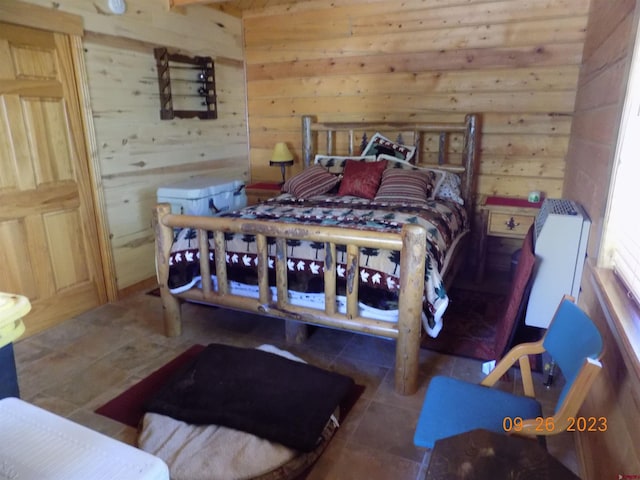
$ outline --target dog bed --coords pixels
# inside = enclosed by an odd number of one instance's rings
[[[138,447],[162,459],[169,465],[172,480],[289,480],[297,478],[314,464],[322,453],[338,428],[339,408],[337,408],[325,424],[312,449],[300,450],[246,432],[220,425],[200,425],[191,423],[160,413],[148,411],[144,416],[138,438]],[[257,349],[299,362],[305,363],[302,359],[270,345],[263,345]]]

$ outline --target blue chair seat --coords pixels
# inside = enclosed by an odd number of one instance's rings
[[[566,430],[569,425],[569,418],[576,415],[593,382],[602,369],[602,363],[598,360],[602,354],[603,342],[598,329],[588,316],[574,303],[572,298],[564,296],[544,336],[540,341],[517,345],[506,354],[479,385],[452,378],[439,376],[434,378],[428,387],[414,437],[415,446],[433,448],[437,440],[478,429],[499,433],[510,427],[509,421],[519,416],[523,421],[521,431],[522,435],[539,436],[554,435]],[[562,372],[567,382],[560,393],[552,418],[556,428],[549,431],[539,431],[536,418],[542,416],[541,406],[536,399],[529,362],[529,355],[540,354],[546,351],[552,357]],[[513,365],[519,361],[524,395],[520,396],[492,388]]]
[[[421,447],[433,448],[437,440],[475,429],[483,429],[504,434],[504,417],[528,419],[542,416],[541,404],[533,398],[511,394],[501,390],[467,382],[448,377],[436,376],[431,380],[418,422],[414,437],[414,444]]]

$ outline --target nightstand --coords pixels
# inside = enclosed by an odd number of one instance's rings
[[[248,205],[253,205],[261,203],[280,194],[282,185],[281,183],[267,182],[260,182],[246,185],[245,190],[246,192]]]
[[[487,248],[487,240],[489,236],[508,238],[524,239],[529,228],[533,223],[543,201],[535,203],[528,202],[526,198],[503,197],[497,196],[482,197],[480,203],[481,223],[479,235],[476,274],[476,282],[481,282],[484,276]]]

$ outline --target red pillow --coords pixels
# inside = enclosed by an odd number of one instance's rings
[[[375,162],[365,162],[361,161],[347,160],[343,173],[343,177],[339,189],[338,195],[350,195],[370,199],[374,199],[381,181],[382,175],[387,165],[387,160],[383,160]]]

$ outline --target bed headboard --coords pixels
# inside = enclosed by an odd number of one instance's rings
[[[476,178],[476,162],[479,145],[479,118],[477,114],[467,114],[463,122],[455,123],[363,122],[317,122],[315,117],[307,115],[302,117],[302,156],[305,169],[312,164],[317,153],[332,155],[359,155],[362,142],[371,137],[378,131],[390,139],[402,138],[404,144],[416,146],[416,152],[412,162],[418,166],[438,168],[455,172],[461,176],[461,191],[469,217],[472,218]],[[324,136],[325,148],[318,147]]]

